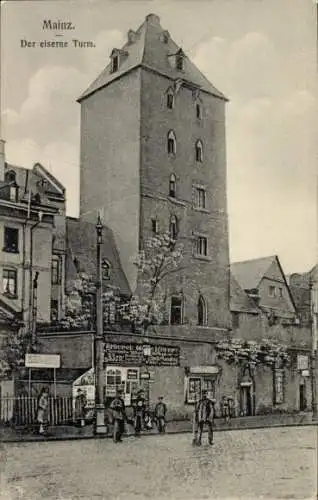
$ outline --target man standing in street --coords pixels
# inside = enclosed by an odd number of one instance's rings
[[[114,426],[113,435],[114,442],[122,442],[122,436],[124,432],[124,426],[126,415],[125,409],[125,405],[124,401],[122,397],[122,390],[119,389],[115,398],[111,403],[110,407],[112,411],[113,421]]]
[[[214,408],[214,402],[207,398],[207,391],[203,391],[202,396],[198,403],[195,411],[198,427],[198,434],[197,445],[201,446],[202,434],[205,423],[208,427],[208,442],[211,446],[213,443],[213,435],[214,413],[215,413]]]
[[[164,433],[165,431],[166,416],[167,408],[166,404],[163,402],[163,398],[162,396],[158,398],[158,402],[156,405],[154,413],[159,433]]]
[[[135,402],[135,435],[139,437],[141,432],[142,424],[144,421],[146,409],[146,403],[143,391],[139,391]]]

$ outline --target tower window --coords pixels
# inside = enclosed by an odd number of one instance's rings
[[[200,120],[201,120],[202,116],[202,108],[200,104],[198,102],[196,105],[196,118]]]
[[[117,71],[119,66],[119,57],[118,55],[114,55],[112,56],[111,67],[111,72],[113,73]]]
[[[175,198],[176,196],[176,178],[174,174],[171,174],[169,184],[169,196]]]
[[[204,188],[196,188],[196,207],[198,208],[205,209],[206,207],[206,192]]]
[[[198,300],[198,325],[201,326],[205,326],[207,322],[206,305],[206,303],[203,297],[202,298],[201,294]]]
[[[155,235],[157,235],[159,231],[158,222],[158,220],[156,219],[152,219],[151,221],[152,229],[152,233]]]
[[[195,148],[196,161],[199,162],[203,163],[203,146],[201,141],[199,139],[196,143]]]
[[[176,138],[174,133],[171,129],[171,131],[169,131],[167,138],[167,146],[168,154],[175,155],[176,153]]]
[[[111,267],[109,262],[105,259],[103,259],[102,262],[102,279],[105,280],[109,280],[110,278],[110,269]]]
[[[173,109],[174,105],[174,94],[172,90],[170,89],[167,94],[166,99],[167,97],[167,108],[169,109]]]
[[[172,296],[171,298],[170,319],[170,324],[173,325],[178,325],[182,324],[182,298],[178,296]]]
[[[176,69],[182,71],[183,71],[184,67],[184,59],[183,54],[180,53],[176,55]]]
[[[178,221],[176,216],[172,215],[170,218],[170,222],[169,229],[170,237],[173,241],[174,240],[177,238],[178,232]]]
[[[16,297],[17,293],[17,271],[12,269],[3,269],[3,291],[4,295],[11,297]]]
[[[196,251],[197,255],[203,256],[207,256],[207,238],[203,236],[199,236],[196,241]]]
[[[6,252],[14,253],[18,253],[19,251],[19,230],[15,228],[8,227],[4,227],[4,249],[2,249]]]

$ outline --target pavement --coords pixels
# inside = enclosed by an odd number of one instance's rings
[[[3,443],[0,448],[1,465],[0,500],[138,500],[247,499],[317,499],[317,429],[312,426],[240,430],[215,433],[213,446],[208,446],[206,434],[201,447],[192,447],[190,434],[170,434],[137,438],[130,436],[118,445],[111,440],[75,440],[71,441],[23,443]]]
[[[93,425],[86,425],[83,429],[73,425],[60,425],[53,427],[48,427],[48,431],[46,435],[42,436],[37,433],[37,429],[24,428],[4,427],[0,428],[0,440],[3,442],[16,442],[41,441],[45,440],[50,441],[80,439],[88,439],[106,437],[112,437],[112,428],[110,427],[106,435],[95,435]],[[318,422],[312,422],[312,413],[308,412],[298,413],[299,414],[263,415],[248,417],[241,417],[233,418],[229,424],[225,423],[224,420],[219,418],[215,419],[215,432],[221,431],[251,429],[274,427],[317,425]],[[179,421],[168,421],[166,427],[166,433],[170,434],[185,433],[192,432],[192,422],[189,420],[181,420]],[[153,429],[141,431],[143,435],[157,435],[158,432],[155,426]],[[127,423],[126,428],[126,435],[133,435],[134,431],[133,427]]]

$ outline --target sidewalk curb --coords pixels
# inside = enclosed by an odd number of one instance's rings
[[[10,438],[2,435],[0,441],[2,443],[14,443],[12,444],[21,443],[39,442],[58,441],[72,441],[77,440],[100,439],[112,439],[112,434],[100,435],[79,435],[45,436],[26,436],[21,439],[16,437]],[[268,425],[242,426],[218,428],[214,428],[214,432],[220,432],[244,430],[254,430],[276,428],[293,427],[314,426],[318,426],[318,422],[305,422],[299,423],[280,423]],[[165,435],[188,434],[192,434],[192,430],[167,430]],[[149,433],[142,432],[141,435],[144,437],[158,436],[161,434],[153,432]],[[123,436],[127,437],[134,437],[134,434],[129,434]]]

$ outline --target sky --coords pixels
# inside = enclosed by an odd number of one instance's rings
[[[231,261],[237,261],[278,254],[285,273],[307,271],[317,262],[317,170],[318,148],[317,47],[316,0],[146,0],[137,2],[133,0],[60,0],[14,1],[1,1],[1,135],[6,141],[6,161],[29,168],[39,161],[67,187],[67,215],[77,216],[79,207],[79,154],[80,106],[76,100],[108,63],[111,50],[125,43],[128,29],[136,29],[151,11],[160,16],[161,24],[211,82],[229,98],[227,106],[227,167],[228,203]],[[36,41],[56,39],[53,34],[42,29],[44,19],[70,21],[76,26],[71,36],[67,32],[63,39],[73,38],[94,42],[95,48],[57,48],[21,47],[21,40]]]

